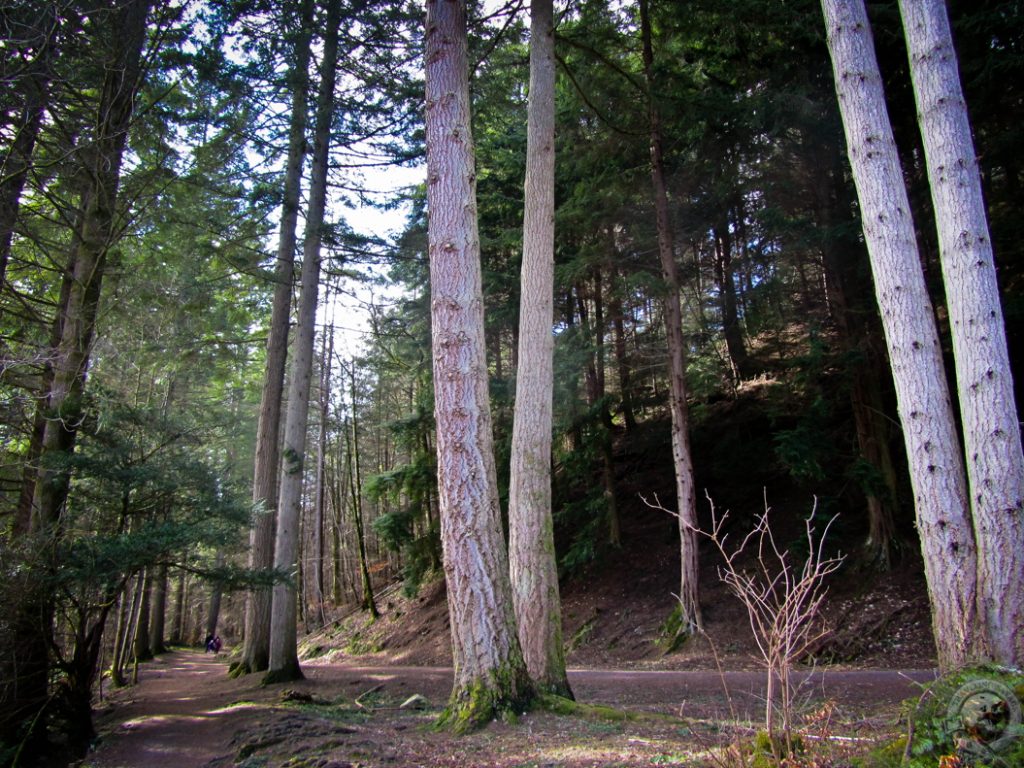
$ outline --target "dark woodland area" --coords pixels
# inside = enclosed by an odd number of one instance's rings
[[[1024,167],[1024,5],[990,0],[639,0],[356,2],[337,0],[16,0],[0,12],[0,766],[164,765],[110,740],[135,706],[142,721],[191,693],[207,707],[253,706],[225,716],[241,735],[220,750],[227,726],[150,737],[177,766],[502,765],[917,766],[1024,765],[1024,467],[1017,405],[1024,391]],[[592,737],[606,745],[558,753],[559,743]],[[370,667],[406,670],[378,683]],[[728,689],[749,691],[740,713]]]

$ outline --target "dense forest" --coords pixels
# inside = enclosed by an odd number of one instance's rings
[[[100,674],[123,686],[141,659],[221,633],[239,647],[232,672],[281,682],[301,676],[296,637],[350,603],[376,617],[375,591],[399,581],[408,595],[445,573],[457,680],[443,722],[458,730],[548,691],[568,696],[557,589],[628,543],[628,516],[640,507],[663,516],[679,537],[678,593],[663,596],[679,644],[703,631],[699,564],[722,540],[705,493],[740,538],[760,524],[764,501],[784,500],[776,517],[792,529],[811,511],[845,553],[844,573],[875,580],[910,562],[926,574],[938,662],[944,670],[983,660],[1019,666],[1024,652],[1024,471],[1016,406],[1024,348],[1021,133],[1024,128],[1024,9],[1018,1],[702,0],[449,2],[416,3],[232,0],[21,0],[0,8],[0,659],[0,764],[45,754],[52,732],[77,751],[92,738],[91,702]],[[644,507],[620,463],[627,453],[658,465]],[[385,210],[396,231],[371,226]]]

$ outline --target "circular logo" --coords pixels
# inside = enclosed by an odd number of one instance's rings
[[[964,684],[954,694],[947,709],[947,728],[961,752],[974,757],[991,759],[1009,747],[1021,733],[1022,713],[1021,703],[1010,688],[997,680],[975,679]]]

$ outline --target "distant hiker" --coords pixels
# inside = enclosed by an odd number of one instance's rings
[[[208,634],[204,642],[205,649],[204,653],[208,652],[212,652],[216,653],[214,648],[215,636],[212,634]]]
[[[214,655],[217,655],[221,649],[222,645],[221,637],[215,636],[211,642],[212,652],[213,650]]]

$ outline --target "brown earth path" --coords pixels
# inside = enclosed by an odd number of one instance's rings
[[[322,760],[307,764],[337,767],[360,765],[415,764],[402,758],[427,749],[414,763],[423,765],[510,765],[519,763],[457,757],[458,742],[435,742],[444,736],[426,736],[397,704],[413,694],[420,694],[435,708],[443,706],[451,685],[451,669],[440,667],[384,667],[310,663],[303,667],[308,679],[283,686],[260,687],[258,676],[228,680],[226,659],[191,651],[175,651],[140,667],[140,684],[110,695],[96,719],[101,743],[82,764],[88,768],[179,768],[242,765],[245,755],[276,745],[287,754],[289,741],[329,735],[352,734],[365,758],[355,762]],[[763,709],[763,672],[653,671],[572,670],[569,677],[577,699],[584,702],[658,712],[706,721],[759,720]],[[888,708],[919,691],[917,684],[934,678],[934,671],[830,670],[801,674],[805,698],[836,701],[856,718]],[[347,725],[321,717],[303,719],[279,707],[285,690],[323,702],[351,701],[368,694],[380,704],[377,716]],[[535,729],[552,728],[551,722],[541,718],[528,724],[531,740]],[[732,700],[732,712],[723,691],[723,678]],[[284,765],[283,757],[279,762],[257,762],[253,765]],[[523,740],[513,729],[508,738]],[[421,712],[418,725],[429,716]],[[436,740],[425,747],[424,739]]]

